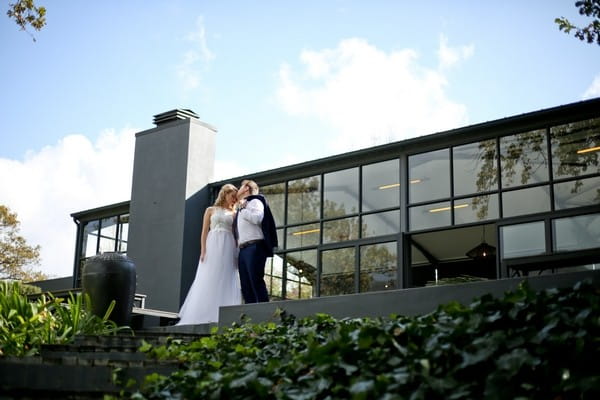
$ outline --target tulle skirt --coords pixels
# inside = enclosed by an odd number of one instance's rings
[[[179,312],[180,320],[177,325],[201,324],[218,321],[219,306],[236,305],[242,304],[241,289],[237,264],[237,257],[238,251],[232,233],[225,230],[211,230],[208,234],[206,244],[207,248],[205,260],[199,263],[194,281]]]

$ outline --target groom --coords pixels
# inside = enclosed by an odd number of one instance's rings
[[[264,280],[264,272],[266,259],[273,256],[273,249],[278,246],[277,234],[273,217],[265,198],[259,194],[259,187],[254,181],[244,180],[237,193],[237,197],[240,201],[240,207],[234,219],[234,230],[239,249],[239,270],[242,293],[245,303],[269,302],[268,292]]]

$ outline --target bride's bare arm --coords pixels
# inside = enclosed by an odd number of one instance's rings
[[[210,219],[213,211],[213,207],[208,207],[204,213],[202,229],[201,238],[201,252],[200,261],[204,261],[207,252],[206,247],[206,241],[208,233],[210,229]]]

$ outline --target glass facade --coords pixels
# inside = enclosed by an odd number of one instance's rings
[[[123,254],[127,254],[127,247],[129,227],[129,213],[127,212],[95,219],[81,221],[80,232],[81,240],[79,249],[77,249],[79,255],[75,274],[78,286],[80,284],[81,274],[84,263],[90,257],[107,252],[118,252]]]
[[[458,279],[469,280],[495,279],[512,276],[514,272],[537,269],[523,266],[530,262],[539,264],[558,254],[564,260],[572,256],[575,261],[557,266],[555,271],[586,266],[576,261],[578,252],[600,256],[600,146],[600,110],[524,117],[471,127],[463,132],[436,135],[338,156],[260,174],[255,177],[269,203],[277,225],[280,246],[265,267],[266,280],[272,299],[300,299],[420,286]],[[128,213],[120,213],[82,222],[79,242],[81,260],[104,251],[127,252]]]

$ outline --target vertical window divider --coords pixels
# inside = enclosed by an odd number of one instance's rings
[[[454,197],[454,165],[453,160],[454,150],[455,146],[451,146],[449,149],[449,172],[450,206],[450,213],[451,219],[450,224],[451,226],[455,225],[455,215],[454,202],[455,204]]]

